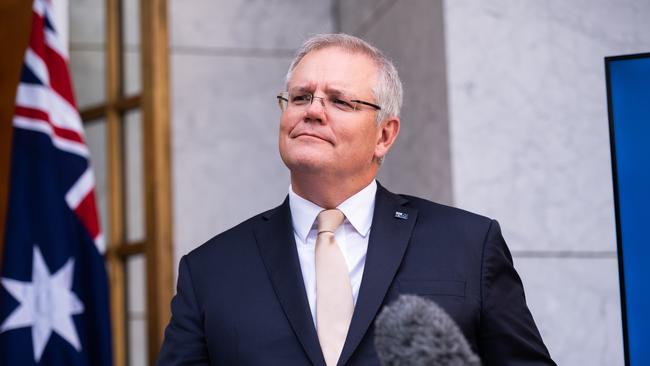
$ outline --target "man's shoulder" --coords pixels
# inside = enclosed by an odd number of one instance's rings
[[[495,220],[486,216],[459,208],[439,203],[415,196],[404,194],[393,194],[404,200],[404,206],[417,210],[420,218],[429,219],[433,219],[440,222],[454,222],[473,223],[483,225],[488,225]]]
[[[438,238],[445,238],[454,242],[456,247],[463,247],[466,252],[473,250],[482,250],[484,242],[491,231],[500,232],[499,224],[494,220],[488,217],[462,209],[438,203],[425,199],[413,196],[412,195],[397,195],[405,201],[402,207],[407,207],[417,212],[417,217],[414,230],[418,233],[416,236],[421,238],[434,236]]]
[[[421,210],[444,214],[450,216],[456,216],[470,219],[481,220],[490,220],[490,218],[483,215],[460,208],[436,202],[415,196],[403,194],[398,195],[410,201],[406,204]]]

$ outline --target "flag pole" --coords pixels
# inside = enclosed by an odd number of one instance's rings
[[[0,109],[0,264],[1,266],[4,241],[9,182],[10,162],[13,131],[12,125],[17,87],[20,79],[21,69],[31,30],[31,11],[32,5],[30,1],[18,0],[3,0],[0,4],[0,42],[3,46],[3,55],[0,59]]]

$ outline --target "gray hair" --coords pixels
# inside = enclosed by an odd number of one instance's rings
[[[376,64],[379,70],[378,80],[376,84],[372,89],[372,93],[381,109],[377,114],[376,120],[378,124],[389,117],[399,117],[403,96],[402,84],[397,71],[393,64],[380,50],[361,39],[350,35],[339,33],[341,34],[320,34],[313,36],[304,42],[293,59],[286,75],[286,85],[287,87],[293,71],[302,59],[310,52],[331,47],[338,47],[353,53],[361,53],[371,58]]]

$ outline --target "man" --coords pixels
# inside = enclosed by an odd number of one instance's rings
[[[292,179],[289,194],[283,204],[218,235],[180,260],[177,294],[172,302],[172,318],[166,332],[158,364],[289,365],[379,365],[373,343],[373,322],[380,309],[404,292],[432,298],[452,316],[485,365],[553,365],[525,302],[523,288],[496,221],[417,198],[392,194],[374,181],[381,163],[400,131],[401,82],[393,65],[378,50],[359,39],[346,35],[318,35],[305,42],[287,72],[287,90],[278,96],[282,112],[280,120],[279,151]]]

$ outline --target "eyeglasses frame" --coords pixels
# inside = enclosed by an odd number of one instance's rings
[[[283,112],[286,108],[282,108],[282,101],[286,102],[288,107],[289,101],[288,97],[290,92],[285,91],[279,93],[276,97],[278,100],[278,104]],[[378,111],[380,111],[381,107],[375,104],[366,101],[355,99],[351,99],[350,101],[358,104],[362,104],[373,108]],[[310,106],[314,99],[318,98],[322,99],[325,97],[317,97],[312,93],[304,93],[311,95],[310,102]],[[355,104],[355,108],[352,110],[359,110]]]

